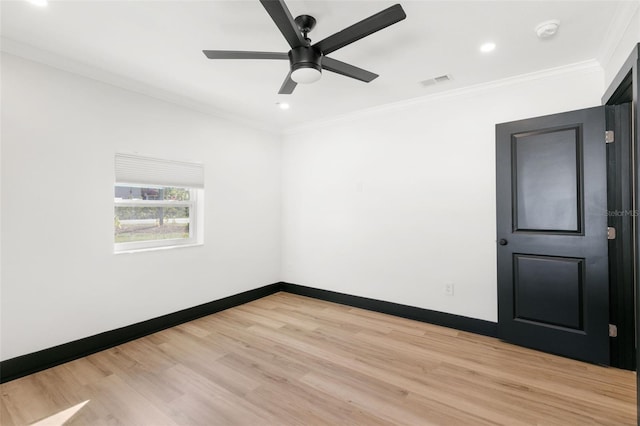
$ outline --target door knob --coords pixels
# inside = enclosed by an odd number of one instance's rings
[[[498,243],[502,246],[504,246],[508,244],[508,241],[505,239],[500,239]]]

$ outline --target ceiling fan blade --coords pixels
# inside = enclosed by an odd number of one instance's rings
[[[290,71],[284,81],[278,93],[279,94],[292,94],[294,90],[297,85],[297,83],[291,79],[291,71]]]
[[[322,57],[322,68],[326,70],[362,81],[363,81],[368,83],[378,77],[378,75],[368,71],[340,61],[327,57]]]
[[[205,50],[202,52],[210,59],[282,59],[286,60],[289,59],[288,53],[270,52],[237,51],[206,50]]]
[[[261,3],[273,20],[276,25],[287,41],[291,48],[294,48],[306,45],[306,42],[286,5],[283,0],[260,0]]]
[[[317,48],[325,55],[330,53],[356,41],[400,21],[406,18],[406,15],[400,4],[396,4],[355,24],[336,33],[320,41],[313,46]]]

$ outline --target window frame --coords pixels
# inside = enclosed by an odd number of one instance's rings
[[[182,201],[176,200],[158,200],[124,199],[114,198],[114,209],[117,207],[143,207],[147,208],[168,207],[187,207],[189,210],[189,238],[184,238],[160,239],[141,241],[115,243],[115,228],[114,231],[114,254],[157,249],[165,249],[177,247],[191,246],[200,244],[198,237],[199,208],[198,203],[199,194],[203,189],[179,186],[159,185],[152,185],[148,184],[116,182],[113,187],[124,186],[143,188],[156,188],[161,189],[171,187],[178,187],[189,191],[189,200]]]
[[[114,219],[117,207],[187,207],[189,211],[189,238],[155,239],[143,241],[122,242],[116,243],[116,227],[115,218],[112,232],[115,254],[142,251],[202,245],[204,241],[204,164],[200,162],[187,161],[162,158],[134,153],[116,152],[114,158],[114,191],[112,195],[114,199],[113,209]],[[140,199],[116,198],[116,194],[120,195],[116,188],[128,186],[138,188],[180,188],[189,190],[189,200],[149,200],[143,195]]]

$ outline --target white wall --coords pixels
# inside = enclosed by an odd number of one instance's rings
[[[281,149],[280,138],[115,87],[3,53],[2,60],[1,230],[2,242],[1,275],[1,359],[6,359],[204,303],[280,280],[280,197]],[[160,157],[199,161],[205,163],[205,246],[131,254],[113,255],[113,207],[114,153],[122,151],[154,155]]]
[[[603,90],[603,70],[592,64],[502,82],[361,113],[310,128],[293,129],[282,138],[3,53],[2,59],[0,177],[1,188],[0,359],[7,359],[203,303],[280,280],[487,320],[496,321],[494,123],[597,105]],[[206,178],[205,246],[123,255],[113,255],[112,204],[114,152],[136,152],[155,156],[205,162]],[[444,296],[443,285],[455,283],[455,296]]]
[[[593,63],[491,85],[348,117],[314,127],[297,129],[286,134],[283,149],[283,281],[492,321],[497,321],[495,206],[495,123],[598,105],[603,89],[603,70]],[[446,282],[455,284],[454,297],[443,294]]]

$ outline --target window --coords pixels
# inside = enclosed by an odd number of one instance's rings
[[[125,154],[116,154],[115,160],[116,180],[114,191],[114,252],[132,251],[153,248],[177,246],[202,243],[202,228],[203,168],[201,164],[158,159]]]

